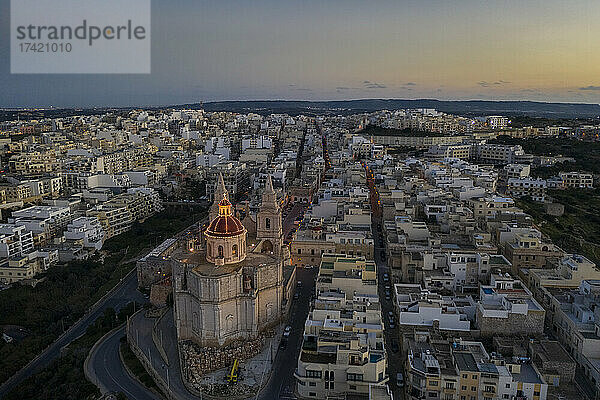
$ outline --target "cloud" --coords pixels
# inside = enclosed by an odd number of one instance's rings
[[[485,81],[481,81],[477,82],[477,85],[487,88],[497,86],[495,87],[506,85],[511,83],[510,81],[498,80],[497,81],[491,82]]]
[[[363,82],[363,86],[368,89],[384,89],[388,87],[384,84],[375,82],[371,82],[366,80],[364,81]]]
[[[584,87],[580,87],[579,90],[588,91],[600,91],[600,86],[589,85],[589,86]]]
[[[295,84],[288,84],[288,88],[289,86],[290,90],[299,91],[303,91],[307,92],[312,91],[312,89],[303,87],[299,87]]]

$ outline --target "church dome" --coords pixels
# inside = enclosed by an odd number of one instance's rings
[[[247,230],[239,220],[231,212],[232,205],[224,194],[223,198],[218,204],[218,214],[211,222],[205,232],[206,242],[206,260],[219,266],[220,265],[236,263],[242,261],[246,258],[246,236]]]
[[[207,229],[209,235],[221,237],[236,236],[245,232],[245,228],[241,222],[235,216],[231,215],[231,203],[224,197],[219,203],[219,215],[212,220]]]
[[[219,203],[219,215],[212,220],[207,229],[208,234],[221,237],[234,236],[244,233],[245,229],[241,222],[235,216],[231,215],[231,203],[224,197]]]

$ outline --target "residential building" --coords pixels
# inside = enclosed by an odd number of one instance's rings
[[[305,398],[326,398],[330,396],[352,396],[368,399],[372,387],[385,386],[388,380],[381,313],[381,309],[377,293],[377,272],[375,263],[360,257],[325,254],[322,259],[317,280],[314,307],[306,320],[302,346],[295,374],[298,394]]]

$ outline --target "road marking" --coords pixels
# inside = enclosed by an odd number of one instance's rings
[[[107,352],[104,352],[104,367],[108,375],[119,388],[123,389],[126,394],[130,395],[130,397],[135,399],[136,397],[118,382],[111,373],[107,361]],[[109,338],[107,339],[111,339],[114,335]],[[115,334],[119,332],[121,331],[117,331]],[[120,356],[119,359],[120,361]]]

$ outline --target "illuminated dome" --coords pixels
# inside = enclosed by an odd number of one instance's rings
[[[205,236],[207,241],[206,250],[206,257],[207,261],[218,265],[231,264],[239,262],[244,260],[246,256],[246,235],[247,231],[243,225],[231,212],[232,205],[225,196],[218,204],[219,210],[218,216],[213,219],[205,232]]]
[[[219,236],[223,237],[228,236],[234,236],[245,233],[245,229],[241,222],[235,217],[231,215],[231,203],[224,197],[219,203],[219,215],[212,220],[207,230],[208,233],[214,236]]]

